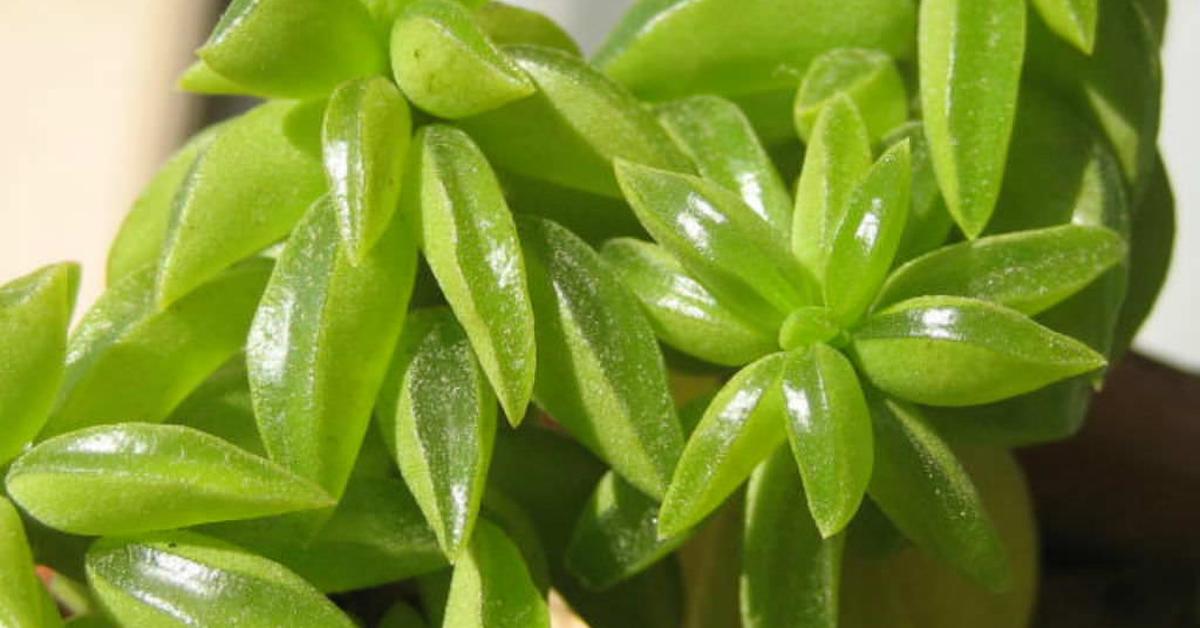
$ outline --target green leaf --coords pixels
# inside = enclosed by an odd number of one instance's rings
[[[59,530],[82,535],[129,534],[182,527],[209,522],[260,517],[293,511],[327,507],[335,504],[324,491],[267,460],[248,453],[216,437],[182,426],[127,423],[114,426],[100,426],[72,432],[43,442],[17,459],[6,476],[6,487],[11,496],[35,518]],[[119,495],[120,499],[95,500],[96,495]]]
[[[493,44],[465,7],[450,0],[419,0],[407,8],[395,23],[391,32],[391,49],[392,72],[399,87],[416,106],[438,117],[453,119],[463,118],[494,109],[534,93],[536,87],[517,65]]]
[[[376,626],[376,628],[429,628],[425,620],[412,606],[405,602],[399,601],[392,605],[385,613]]]
[[[397,212],[383,237],[357,266],[350,261],[342,246],[333,209],[325,198],[316,202],[288,240],[262,298],[247,340],[247,356],[254,407],[260,433],[270,457],[302,476],[317,482],[333,495],[340,496],[368,426],[372,409],[403,323],[415,277],[416,261],[415,229],[405,212]]]
[[[244,355],[238,354],[214,373],[177,406],[168,418],[166,422],[184,425],[218,437],[248,452],[265,457],[266,453],[258,433],[254,415]]]
[[[930,0],[921,3],[918,35],[920,55],[920,95],[933,163],[948,209],[968,238],[978,237],[990,219],[1000,188],[1014,118],[1025,47],[1026,8],[1024,0]]]
[[[34,571],[34,560],[18,513],[7,499],[0,497],[0,625],[13,628],[41,628],[62,624],[51,617],[44,617],[47,610],[57,611],[51,605],[48,610],[41,604],[45,593]]]
[[[270,101],[223,125],[208,146],[199,156],[175,196],[156,281],[159,305],[165,307],[208,281],[229,265],[256,253],[285,236],[307,208],[326,188],[319,157],[320,105]]]
[[[809,346],[818,343],[841,341],[841,337],[844,333],[837,321],[833,319],[828,309],[821,306],[807,306],[795,310],[786,318],[779,331],[778,338],[778,345],[786,351]]]
[[[674,536],[695,525],[722,504],[741,484],[786,438],[784,425],[785,407],[778,385],[786,359],[784,354],[776,353],[763,358],[739,371],[716,395],[688,441],[662,503],[658,527],[659,537]]]
[[[896,260],[900,262],[906,261],[940,246],[945,242],[954,224],[941,195],[932,162],[928,143],[925,136],[923,124],[919,121],[910,121],[897,128],[882,140],[884,146],[889,148],[907,140],[910,147],[912,171],[910,190],[910,206],[908,218]]]
[[[1152,310],[1166,279],[1175,240],[1175,202],[1165,165],[1159,155],[1153,172],[1149,175],[1145,193],[1133,217],[1130,246],[1128,294],[1119,313],[1112,348],[1112,355],[1122,355],[1130,345],[1136,333]]]
[[[743,365],[774,350],[776,346],[771,334],[728,309],[700,283],[691,277],[675,259],[658,245],[630,238],[620,238],[606,243],[601,251],[602,256],[621,276],[625,283],[641,302],[643,309],[655,332],[663,342],[683,352],[709,362],[730,366]]]
[[[994,590],[1002,590],[1008,585],[1010,570],[1005,550],[970,478],[947,445],[912,409],[890,401],[874,400],[872,407],[876,439],[876,461],[869,491],[871,497],[887,516],[906,536],[935,557],[950,564],[965,574]]]
[[[872,155],[870,140],[865,124],[854,103],[846,95],[837,95],[819,111],[805,154],[797,189],[791,235],[791,249],[796,258],[814,275],[823,279],[836,231],[845,216],[849,199],[871,167]]]
[[[579,46],[563,28],[544,14],[502,2],[487,2],[474,11],[473,17],[491,41],[498,45],[515,45],[526,44],[558,49],[577,56],[582,55]]]
[[[405,199],[405,211],[419,212],[423,234],[422,252],[456,316],[463,326],[511,424],[518,425],[523,418],[532,392],[536,370],[536,351],[533,313],[525,277],[525,265],[516,228],[500,187],[484,156],[466,134],[451,127],[435,125],[423,127],[416,139]]]
[[[1094,392],[1090,377],[1083,376],[1062,381],[1033,392],[990,404],[950,408],[926,406],[922,408],[922,413],[927,422],[949,440],[956,443],[983,444],[1011,448],[1047,443],[1065,439],[1077,433],[1084,423]]]
[[[535,400],[582,443],[603,459],[627,480],[652,497],[662,496],[683,445],[682,431],[667,388],[666,372],[653,332],[640,311],[638,303],[615,274],[585,243],[552,222],[536,219],[518,221],[529,273],[529,282],[536,321],[538,360]]]
[[[796,130],[803,141],[808,142],[820,111],[837,96],[843,94],[850,98],[857,107],[862,116],[871,139],[875,142],[908,118],[908,99],[903,80],[891,57],[881,51],[861,48],[835,48],[816,58],[808,68],[796,94],[793,113]]]
[[[68,327],[79,283],[79,265],[72,263],[61,263],[45,267],[0,286],[0,380],[0,466],[20,453],[23,446],[35,437],[47,421],[64,374]]]
[[[803,504],[804,489],[792,457],[781,447],[757,468],[751,478],[747,492],[740,589],[742,623],[746,628],[837,627],[844,535],[824,539]]]
[[[244,345],[248,328],[272,267],[270,260],[252,259],[222,272],[210,282],[161,311],[155,301],[154,268],[148,265],[124,278],[108,289],[83,317],[67,343],[66,373],[52,416],[40,435],[44,438],[88,426],[124,421],[157,422],[164,420],[178,403]]]
[[[989,301],[1032,315],[1045,310],[1078,292],[1124,258],[1127,251],[1124,238],[1108,228],[1074,225],[1063,226],[994,236],[943,247],[904,265],[890,276],[877,301],[879,307],[922,295],[960,296]]]
[[[847,324],[855,322],[867,310],[887,276],[899,247],[908,215],[911,168],[909,144],[903,142],[888,150],[872,167],[848,199],[844,217],[834,232],[824,283],[825,301],[835,319]]]
[[[366,8],[357,0],[234,0],[225,11],[207,42],[197,52],[198,56],[216,72],[259,93],[275,97],[298,98],[324,95],[345,80],[377,74],[385,68],[384,50],[375,36],[375,26]]]
[[[670,103],[659,108],[659,120],[677,144],[696,166],[701,176],[739,194],[743,202],[781,234],[789,234],[791,227],[791,200],[783,181],[758,139],[750,122],[734,103],[716,96],[695,96]]]
[[[231,95],[266,96],[239,84],[222,75],[214,70],[202,60],[197,60],[185,70],[178,80],[178,87],[183,90],[194,94],[213,95]]]
[[[810,348],[789,352],[782,368],[781,382],[784,405],[787,415],[787,432],[793,455],[801,473],[810,511],[822,537],[829,538],[841,531],[855,515],[871,477],[873,457],[873,441],[869,411],[853,366],[841,353],[825,344],[818,343]]]
[[[1015,311],[982,301],[957,297],[923,297],[905,301],[875,314],[854,332],[853,347],[862,370],[877,387],[902,399],[938,406],[957,406],[983,404],[1035,390],[1053,382],[1101,368],[1107,363],[1102,356],[1078,341],[1045,328]]]
[[[485,495],[481,513],[484,518],[499,527],[520,550],[533,581],[543,595],[547,595],[552,583],[548,558],[535,521],[520,503],[507,495],[498,486],[490,485]]]
[[[1033,0],[1033,5],[1047,26],[1056,34],[1084,53],[1090,55],[1094,46],[1098,13],[1097,0]]]
[[[585,61],[566,52],[535,46],[511,46],[504,50],[536,84],[538,92],[533,96],[458,122],[480,145],[495,166],[517,174],[570,188],[612,197],[621,196],[612,172],[612,159],[621,158],[651,166],[683,171],[690,171],[689,161],[675,146],[650,112],[631,95],[602,75]]]
[[[120,624],[150,628],[171,628],[187,626],[290,626],[298,628],[354,628],[355,624],[331,602],[305,581],[276,563],[198,534],[183,532],[170,532],[138,537],[101,539],[87,553],[88,580],[104,607]]]
[[[550,628],[550,619],[548,606],[530,577],[519,550],[500,529],[485,520],[477,525],[468,550],[456,565],[451,582],[443,625],[466,628]]]
[[[647,231],[727,307],[736,307],[739,313],[767,328],[776,328],[788,311],[808,303],[812,286],[805,271],[787,252],[782,236],[776,232],[735,194],[707,180],[620,160],[616,164],[617,177],[628,201]]]
[[[339,86],[330,99],[324,115],[322,131],[322,154],[332,202],[337,212],[339,229],[350,257],[356,262],[361,261],[384,232],[398,204],[412,122],[408,104],[389,80],[377,77],[352,81]]]
[[[417,312],[408,320],[378,404],[381,429],[395,455],[398,466],[426,518],[434,530],[447,557],[454,561],[471,535],[483,496],[496,428],[496,401],[473,354],[465,333],[448,310],[436,309]]]

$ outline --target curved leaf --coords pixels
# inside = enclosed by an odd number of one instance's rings
[[[490,1],[485,3],[474,11],[473,17],[491,41],[498,45],[533,45],[558,49],[577,56],[582,55],[579,46],[563,28],[547,16],[539,12],[501,2]]]
[[[0,625],[13,628],[46,628],[61,624],[61,620],[54,622],[55,617],[44,617],[47,610],[57,614],[57,608],[42,605],[43,598],[46,594],[35,573],[33,556],[26,538],[20,516],[6,498],[0,496]]]
[[[1037,10],[1042,19],[1051,30],[1084,53],[1089,55],[1093,52],[1098,11],[1097,0],[1033,0],[1033,5]]]
[[[1022,64],[1025,52],[1026,4],[1023,0],[929,0],[921,3],[919,28],[920,94],[932,159],[948,209],[968,238],[978,237],[990,219],[1000,188],[1015,114]]]
[[[335,503],[320,488],[287,472],[282,468],[204,432],[181,426],[128,423],[115,426],[100,426],[77,431],[45,441],[21,456],[10,468],[6,478],[6,490],[26,511],[53,528],[81,535],[126,534],[169,529],[217,521],[252,518],[331,506]],[[97,502],[96,495],[120,496]]]
[[[1133,216],[1131,228],[1129,281],[1128,294],[1119,313],[1112,346],[1112,355],[1122,355],[1128,348],[1139,329],[1151,311],[1164,284],[1172,256],[1175,239],[1175,201],[1165,165],[1159,155],[1154,171],[1149,176],[1144,196]]]
[[[802,140],[808,142],[820,112],[836,95],[845,94],[854,102],[862,116],[871,140],[877,140],[907,119],[908,98],[902,78],[890,56],[877,50],[858,48],[836,48],[817,57],[808,68],[797,92],[793,110],[796,129]]]
[[[423,234],[422,247],[425,257],[446,298],[469,337],[477,357],[513,426],[523,419],[532,392],[536,370],[536,350],[533,313],[526,282],[525,265],[516,229],[501,189],[484,156],[466,134],[451,127],[432,125],[423,127],[416,138],[405,210],[419,212]]]
[[[467,628],[550,628],[550,619],[548,606],[530,577],[519,550],[499,528],[485,520],[479,522],[472,537],[469,548],[455,567],[450,586],[443,625]]]
[[[861,368],[876,386],[900,398],[931,405],[954,406],[984,404],[1035,390],[1053,382],[1102,368],[1106,363],[1103,357],[1078,341],[1045,328],[1015,311],[982,301],[955,297],[922,297],[900,303],[872,316],[854,332],[853,347]]]
[[[410,605],[402,600],[394,604],[385,612],[383,616],[376,625],[376,628],[427,628],[428,625],[423,617]]]
[[[889,148],[907,140],[910,147],[912,171],[910,190],[910,208],[896,261],[903,262],[941,246],[947,239],[954,224],[939,189],[922,123],[918,121],[912,121],[900,126],[883,139],[883,145]]]

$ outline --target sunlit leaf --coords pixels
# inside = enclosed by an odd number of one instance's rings
[[[15,628],[47,628],[61,624],[61,620],[57,620],[57,609],[52,606],[46,607],[42,603],[45,592],[35,574],[33,557],[25,535],[20,516],[6,498],[0,496],[0,625]],[[54,615],[47,617],[48,612]]]
[[[548,606],[531,579],[517,547],[495,525],[482,520],[477,526],[464,556],[455,566],[448,597],[443,625],[467,628],[550,628],[550,619]]]
[[[501,2],[492,1],[484,3],[474,12],[473,17],[490,39],[497,45],[534,45],[558,49],[571,54],[581,55],[580,47],[563,28],[544,14],[518,6]]]

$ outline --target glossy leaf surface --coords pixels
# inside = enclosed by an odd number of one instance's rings
[[[278,564],[201,535],[185,532],[171,532],[139,537],[101,539],[87,553],[88,579],[105,609],[123,625],[143,626],[147,628],[218,625],[320,627],[353,628],[356,624],[308,583]]]
[[[426,259],[455,315],[463,326],[511,424],[520,424],[532,392],[536,370],[536,351],[533,313],[526,281],[525,265],[516,228],[500,187],[483,154],[465,133],[450,127],[436,125],[424,127],[417,135],[405,211],[419,211],[423,233],[422,246]]]
[[[823,538],[829,538],[841,531],[855,515],[871,477],[873,454],[873,440],[869,411],[852,364],[841,353],[825,344],[817,343],[810,348],[789,352],[782,368],[781,382],[788,437],[795,461],[799,468],[812,517]]]
[[[854,350],[862,369],[876,386],[900,398],[930,405],[951,406],[983,404],[1032,391],[1056,381],[1095,370],[1106,365],[1103,357],[1078,341],[1045,328],[1013,310],[981,301],[956,297],[922,297],[899,303],[873,316],[854,332]]]
[[[1091,54],[1095,43],[1095,35],[1098,13],[1097,0],[1033,0],[1033,5],[1037,10],[1042,19],[1052,31],[1086,54]]]
[[[683,445],[682,431],[667,389],[666,373],[652,329],[643,316],[636,301],[617,276],[594,251],[568,231],[548,221],[529,219],[519,222],[529,273],[529,281],[537,328],[538,372],[534,399],[582,443],[607,462],[628,481],[650,496],[662,496]]]
[[[35,574],[34,561],[19,514],[7,499],[0,497],[0,625],[13,628],[42,628],[57,624],[52,622],[53,618],[43,617],[46,610],[41,603],[44,592]],[[51,612],[57,612],[50,606]]]
[[[563,28],[544,14],[515,5],[494,1],[485,3],[474,11],[473,17],[491,41],[500,46],[511,45],[534,45],[558,49],[571,54],[581,55],[580,47]]]
[[[229,265],[258,252],[286,235],[307,208],[326,188],[319,156],[321,110],[318,104],[298,104],[280,101],[264,104],[223,125],[195,163],[175,196],[156,281],[159,305],[167,306],[208,281]]]
[[[346,82],[334,92],[326,108],[322,129],[322,154],[332,202],[337,212],[339,229],[350,257],[356,261],[361,260],[384,232],[398,204],[412,122],[408,104],[392,83],[381,77]]]
[[[903,262],[943,245],[950,233],[954,223],[947,209],[939,188],[923,126],[920,121],[912,121],[900,126],[883,139],[883,145],[888,147],[907,141],[910,147],[912,172],[910,191],[910,208],[908,218],[897,256],[897,262]]]
[[[393,74],[399,87],[416,106],[439,117],[457,119],[484,112],[530,95],[536,90],[534,84],[515,63],[496,47],[472,18],[471,12],[460,4],[451,0],[418,0],[404,11],[391,30],[391,57]]]
[[[858,48],[838,48],[829,51],[816,58],[809,67],[797,92],[793,112],[796,129],[802,140],[807,142],[821,110],[837,95],[844,94],[852,100],[863,117],[869,134],[874,142],[907,119],[908,100],[903,81],[891,58],[887,54],[874,50]]]
[[[780,448],[757,468],[751,478],[747,492],[740,589],[742,623],[747,628],[779,628],[801,626],[817,628],[837,626],[843,544],[843,535],[823,539],[803,503],[804,489],[793,459],[784,448]]]
[[[41,435],[46,437],[88,426],[121,421],[160,422],[198,385],[243,346],[254,311],[273,265],[266,259],[253,259],[228,269],[200,289],[162,310],[158,309],[154,289],[154,267],[146,266],[110,287],[84,316],[72,333],[67,346],[66,373],[55,408]]]
[[[727,497],[742,484],[758,465],[785,440],[783,400],[778,386],[786,358],[783,354],[774,354],[761,359],[738,372],[715,396],[687,443],[662,504],[658,525],[659,535],[664,537],[678,534],[698,523],[724,502]]]
[[[126,423],[115,426],[102,426],[76,431],[43,442],[17,459],[6,476],[6,488],[11,496],[37,519],[57,529],[80,535],[127,534],[176,528],[216,521],[251,518],[334,505],[332,500],[321,489],[265,459],[252,455],[218,438],[184,426]],[[98,495],[110,496],[104,500],[93,499]]]
[[[799,348],[805,348],[817,343],[829,342],[839,338],[843,333],[839,324],[832,316],[827,308],[820,306],[807,306],[792,311],[785,320],[779,331],[778,338],[779,346],[787,351]]]
[[[317,482],[333,495],[339,496],[352,469],[393,349],[401,329],[414,281],[416,262],[415,229],[404,212],[397,213],[384,235],[364,260],[355,266],[344,252],[332,206],[324,199],[317,201],[287,242],[261,301],[247,340],[247,362],[259,431],[270,457],[302,476]]]
[[[530,577],[519,550],[498,527],[482,520],[476,528],[467,552],[456,565],[451,582],[443,625],[467,628],[550,628],[548,606]]]
[[[969,239],[980,235],[990,218],[1000,189],[1015,112],[1025,46],[1026,3],[1022,0],[933,0],[921,3],[919,33],[920,95],[933,164],[950,212]]]

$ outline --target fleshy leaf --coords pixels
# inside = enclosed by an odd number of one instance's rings
[[[844,535],[823,539],[803,503],[804,489],[793,459],[784,448],[780,448],[752,474],[747,493],[740,588],[742,622],[745,628],[781,628],[792,626],[835,628],[837,623]]]
[[[248,453],[216,437],[183,426],[125,423],[114,426],[99,426],[73,432],[44,441],[17,459],[6,476],[6,488],[15,501],[40,521],[56,529],[80,535],[120,535],[176,528],[217,521],[262,517],[287,512],[332,506],[334,501],[317,486],[294,475],[267,460]],[[120,496],[104,500],[94,500],[97,495]]]
[[[299,98],[323,95],[345,80],[377,74],[385,67],[384,51],[375,35],[375,26],[365,6],[359,0],[235,0],[228,7],[208,40],[197,52],[198,56],[217,73],[260,94],[288,98]]]
[[[1160,155],[1146,185],[1146,191],[1133,217],[1129,265],[1130,283],[1127,296],[1120,309],[1112,346],[1112,355],[1122,355],[1130,345],[1138,330],[1151,312],[1166,279],[1175,243],[1175,201],[1165,165]]]
[[[1127,246],[1120,235],[1106,228],[1074,225],[1063,226],[988,237],[941,248],[906,264],[893,273],[881,291],[877,305],[884,306],[922,295],[960,296],[989,301],[1032,315],[1039,313],[1076,293],[1124,258]]]
[[[1097,0],[1033,0],[1033,4],[1044,22],[1055,33],[1086,54],[1091,54],[1094,46],[1098,13]]]
[[[862,116],[871,139],[876,141],[907,119],[908,99],[902,78],[890,56],[877,50],[857,48],[838,48],[829,51],[816,58],[809,67],[797,92],[793,113],[798,134],[807,143],[821,110],[837,95],[844,94],[854,102]]]
[[[322,154],[332,202],[337,212],[339,229],[350,257],[356,262],[361,260],[384,232],[398,204],[412,122],[408,104],[390,81],[377,77],[352,81],[339,86],[330,99],[325,111],[322,129]]]
[[[793,455],[801,473],[810,512],[823,538],[829,538],[841,531],[855,515],[871,477],[873,448],[870,414],[853,366],[841,353],[825,344],[819,343],[810,348],[788,352],[781,376],[782,393],[787,416],[787,431]]]
[[[611,465],[623,477],[651,497],[662,496],[683,445],[682,431],[669,394],[664,364],[650,325],[645,321],[638,304],[614,272],[585,243],[555,223],[538,219],[525,219],[518,222],[525,251],[537,330],[538,370],[534,399],[577,439]]]
[[[52,605],[46,607],[42,603],[45,592],[35,574],[34,561],[19,514],[8,500],[0,495],[0,625],[13,628],[47,628],[61,624],[61,620],[56,622],[54,617],[45,617],[46,612],[52,612],[57,616],[57,609]]]
[[[384,614],[376,626],[378,628],[429,628],[423,617],[409,604],[403,601],[399,601],[392,605]]]
[[[194,94],[213,95],[246,95],[265,96],[222,75],[213,69],[203,60],[198,59],[181,74],[178,80],[178,87],[183,90]]]
[[[658,525],[659,537],[676,536],[696,524],[713,511],[785,440],[784,409],[779,383],[786,357],[777,353],[763,358],[741,370],[717,393],[688,441],[662,503]]]
[[[936,248],[944,243],[949,235],[954,223],[947,209],[939,188],[923,126],[920,121],[913,121],[900,126],[883,139],[883,145],[889,147],[908,141],[910,148],[912,172],[910,191],[910,209],[896,261],[903,262]]]
[[[582,55],[579,46],[561,26],[542,13],[502,2],[491,1],[484,4],[474,11],[473,17],[490,39],[497,45],[533,45],[558,49],[577,56]]]
[[[824,283],[825,301],[835,319],[845,324],[853,323],[867,310],[887,276],[899,247],[908,215],[911,172],[909,144],[903,142],[888,150],[874,165],[848,199],[844,217],[834,232]]]
[[[0,466],[18,455],[24,445],[33,439],[47,422],[60,384],[63,380],[67,341],[67,332],[79,282],[79,266],[73,263],[61,263],[45,267],[0,286],[0,380]]]
[[[422,247],[426,259],[445,296],[467,334],[486,375],[501,402],[510,423],[517,426],[523,418],[532,392],[536,370],[536,351],[533,313],[526,281],[525,265],[514,223],[500,187],[484,156],[466,134],[451,127],[433,125],[424,127],[416,138],[404,205],[406,211],[419,212],[423,232]]]
[[[264,293],[247,340],[247,358],[254,407],[260,434],[271,458],[339,497],[353,466],[396,340],[399,336],[415,278],[416,260],[415,230],[408,215],[398,211],[378,243],[358,265],[351,263],[342,246],[333,209],[324,197],[316,203],[290,236]]]
[[[465,333],[448,310],[434,309],[414,313],[408,320],[378,405],[381,430],[394,451],[399,469],[430,524],[433,528],[446,555],[453,561],[470,537],[482,501],[496,430],[496,401],[475,358]]]
[[[696,166],[701,176],[739,194],[743,202],[781,234],[791,233],[791,199],[774,165],[760,143],[748,119],[734,103],[715,96],[695,96],[667,104],[659,108],[659,121]]]
[[[266,103],[222,125],[206,149],[199,156],[175,196],[156,281],[159,305],[165,307],[205,283],[229,265],[256,253],[288,234],[308,206],[321,194],[326,185],[319,157],[321,110],[319,104],[297,104],[285,101]]]
[[[456,119],[481,113],[534,94],[535,86],[519,67],[493,44],[472,17],[471,12],[459,3],[451,0],[418,0],[404,11],[391,30],[391,50],[392,70],[398,86],[416,106],[438,117]]]
[[[712,293],[690,276],[675,259],[658,245],[630,238],[621,238],[605,243],[601,255],[620,275],[639,300],[658,337],[667,344],[685,353],[716,364],[732,366],[743,365],[776,349],[772,335],[724,307]]]
[[[297,628],[355,628],[355,624],[330,601],[305,581],[279,564],[195,533],[169,532],[130,538],[108,538],[100,540],[87,553],[88,580],[104,608],[121,624],[149,628],[178,628],[186,626],[289,626]]]
[[[1025,54],[1026,2],[1022,0],[931,0],[921,2],[919,30],[920,95],[933,163],[949,211],[968,238],[978,237],[989,221],[1000,190],[1017,101],[1023,59]]]
[[[466,628],[550,628],[550,618],[548,606],[533,582],[519,550],[498,527],[484,520],[477,525],[469,546],[462,559],[456,564],[450,586],[443,625]]]
[[[921,297],[899,303],[870,317],[854,333],[853,348],[863,372],[879,388],[902,399],[936,406],[957,406],[983,404],[1035,390],[1053,382],[1099,369],[1107,363],[1102,356],[1078,341],[1044,327],[1016,311],[983,301],[958,297]]]
[[[787,351],[798,348],[807,347],[816,343],[822,343],[832,341],[839,338],[843,333],[842,329],[827,308],[819,306],[806,306],[795,310],[790,313],[780,328],[778,336],[778,346]]]
[[[270,260],[252,259],[221,272],[215,279],[165,309],[159,310],[154,296],[154,266],[147,266],[125,277],[109,288],[83,317],[67,343],[66,373],[52,416],[40,435],[44,438],[88,426],[124,421],[157,422],[164,420],[178,403],[243,346],[254,311],[272,268]]]

